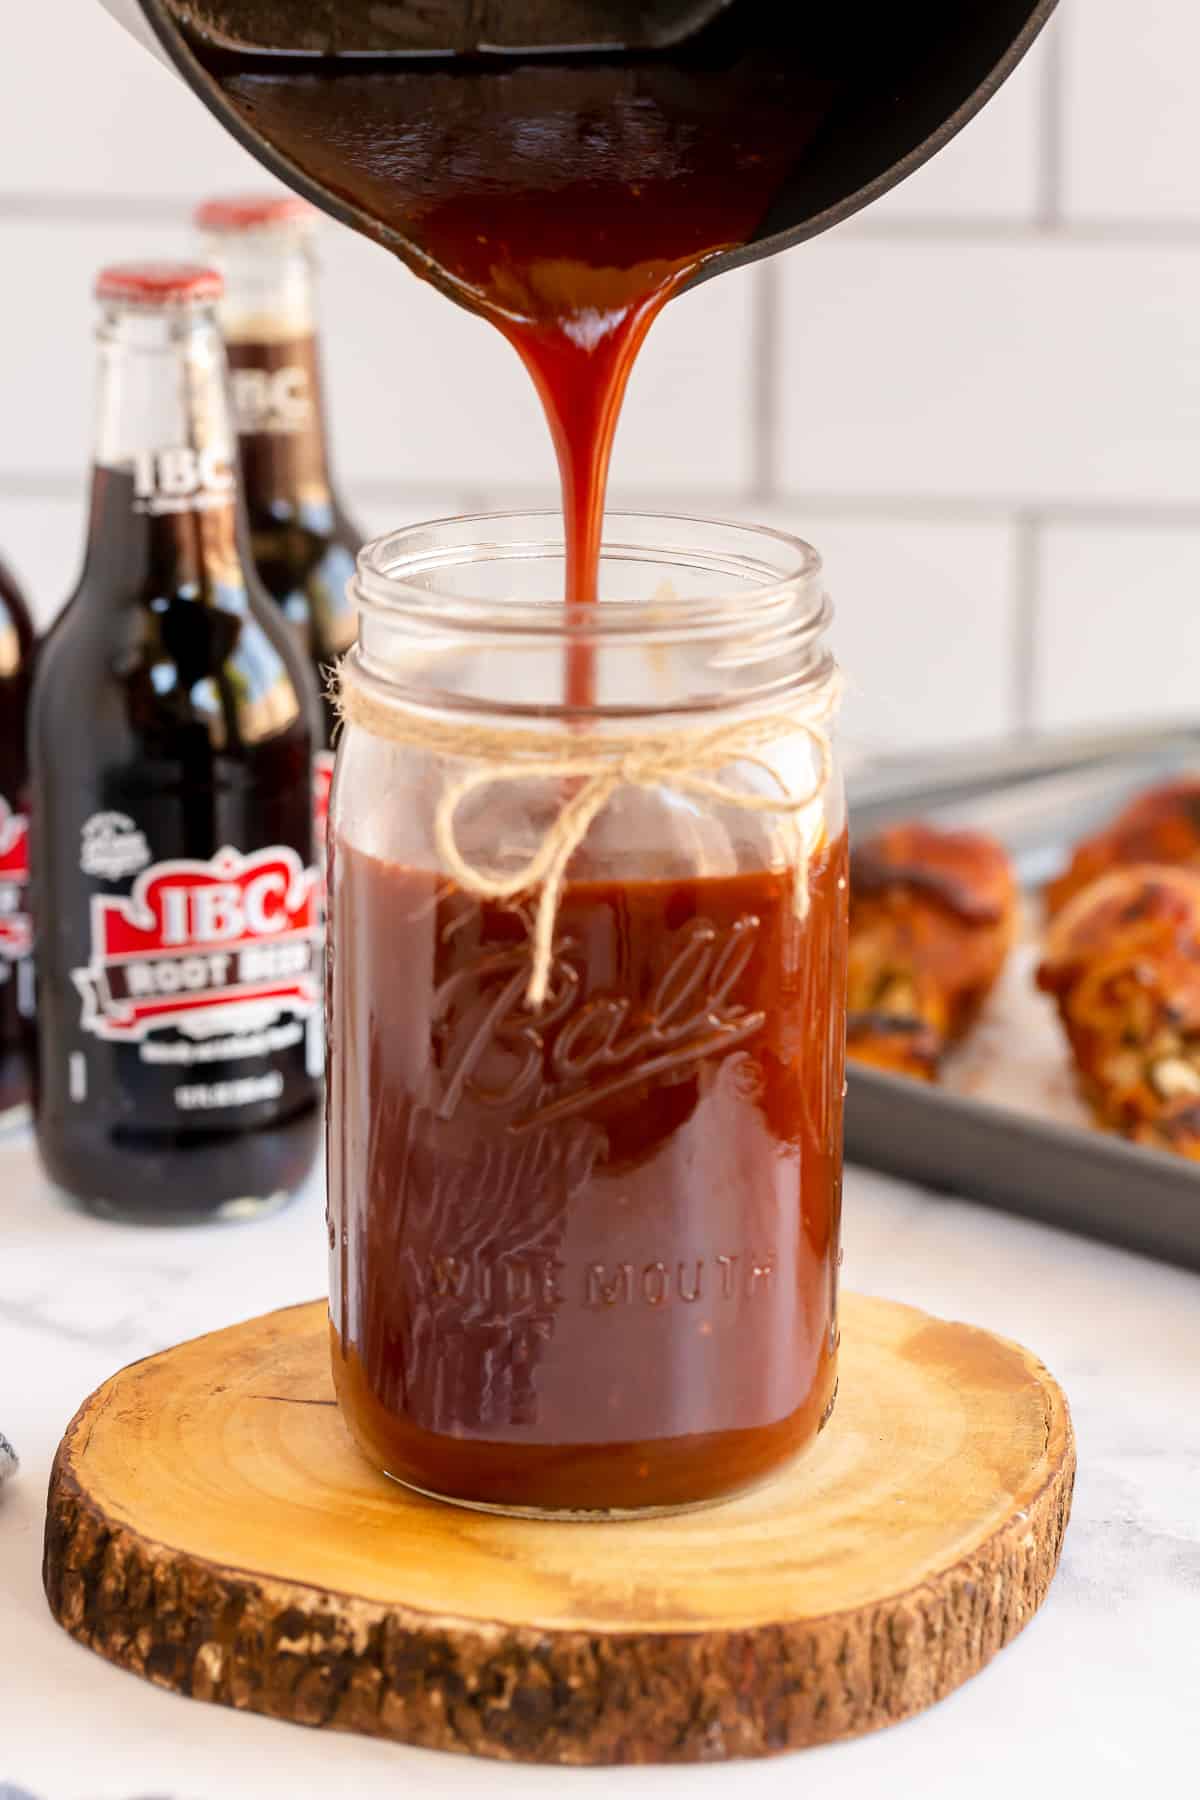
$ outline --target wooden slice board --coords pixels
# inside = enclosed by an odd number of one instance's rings
[[[387,1481],[355,1452],[333,1402],[324,1304],[294,1307],[185,1344],[120,1372],[84,1404],[60,1447],[51,1480],[45,1556],[45,1588],[55,1617],[74,1637],[121,1667],[188,1695],[291,1720],[490,1756],[562,1763],[710,1760],[775,1752],[866,1732],[926,1708],[979,1670],[1035,1613],[1052,1581],[1067,1520],[1075,1462],[1069,1411],[1060,1389],[1032,1355],[1008,1341],[886,1301],[844,1296],[840,1401],[815,1449],[775,1482],[720,1508],[642,1522],[567,1524],[505,1519],[426,1501]]]

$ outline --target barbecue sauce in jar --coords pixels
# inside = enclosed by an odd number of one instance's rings
[[[811,907],[798,921],[791,876],[778,860],[680,878],[631,848],[614,880],[588,881],[584,854],[557,899],[550,991],[540,1007],[527,1000],[536,895],[508,903],[471,895],[434,866],[378,856],[338,829],[336,790],[331,851],[329,1190],[334,1367],[340,1405],[361,1448],[391,1475],[428,1493],[501,1510],[609,1515],[699,1504],[736,1492],[777,1468],[815,1435],[832,1402],[835,1364],[846,886],[840,822],[810,863]],[[671,56],[527,60],[489,56],[377,68],[208,58],[228,98],[245,120],[320,186],[353,202],[377,238],[510,340],[536,384],[559,460],[564,524],[560,707],[584,728],[598,704],[597,650],[579,613],[600,599],[601,534],[610,454],[628,374],[656,313],[716,255],[752,238],[829,115],[838,86],[808,61],[806,29],[770,4],[737,9]],[[364,788],[380,809],[404,805],[400,765]],[[571,780],[559,784],[554,810],[571,804]]]
[[[796,922],[788,872],[568,883],[559,906],[549,996],[540,1011],[526,1005],[530,936],[521,909],[472,898],[432,874],[400,868],[335,841],[336,950],[331,963],[331,1113],[340,1123],[330,1166],[333,1367],[341,1410],[369,1459],[406,1484],[478,1506],[552,1513],[638,1512],[718,1501],[772,1473],[814,1438],[833,1401],[840,1194],[846,850],[841,836],[812,859],[808,918]]]

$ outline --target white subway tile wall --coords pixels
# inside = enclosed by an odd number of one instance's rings
[[[1193,524],[1113,524],[1091,521],[1085,524],[1049,523],[1043,534],[1041,623],[1031,671],[1037,715],[1049,725],[1069,727],[1117,719],[1136,723],[1151,719],[1196,722],[1200,645],[1200,533]],[[1139,678],[1144,666],[1153,670],[1153,682]]]
[[[932,163],[858,219],[781,259],[711,281],[667,309],[635,374],[615,453],[614,501],[761,520],[801,532],[825,551],[849,686],[848,733],[864,749],[948,746],[1025,729],[1200,712],[1200,115],[1187,82],[1200,54],[1200,11],[1186,0],[1068,3],[1000,94]],[[0,549],[23,573],[44,622],[68,593],[81,554],[91,411],[91,276],[102,259],[187,250],[189,206],[205,191],[264,186],[266,175],[94,0],[46,0],[15,9],[0,65]],[[554,502],[552,454],[529,386],[508,346],[369,245],[330,224],[323,237],[326,360],[336,455],[350,499],[369,530],[472,507]],[[58,84],[51,104],[44,73],[52,59]]]
[[[1137,0],[1133,7],[1116,0],[1085,0],[1067,8],[1060,26],[1069,47],[1064,66],[1063,149],[1064,206],[1074,219],[1144,224],[1200,224],[1200,110],[1196,106],[1195,59],[1200,37],[1200,20],[1189,0]]]
[[[1042,127],[1048,81],[1054,77],[1053,62],[1041,49],[1026,57],[988,106],[934,158],[875,204],[869,216],[872,223],[889,228],[908,219],[918,228],[940,218],[956,224],[966,217],[978,223],[1035,220],[1043,203]],[[1117,0],[1100,0],[1102,5],[1115,5]]]

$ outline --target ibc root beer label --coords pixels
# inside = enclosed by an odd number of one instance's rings
[[[206,511],[230,505],[234,497],[236,478],[233,454],[229,445],[218,445],[202,448],[187,445],[136,452],[133,458],[134,493],[133,512],[153,516]]]
[[[309,430],[314,422],[314,401],[309,369],[298,362],[276,366],[232,366],[231,385],[237,431],[244,436],[271,435],[292,435]]]
[[[33,942],[33,929],[28,907],[29,864],[28,841],[28,818],[14,809],[0,795],[0,965],[19,962],[31,953]]]
[[[208,861],[179,859],[154,863],[137,876],[128,895],[93,895],[90,904],[90,953],[87,966],[71,972],[82,1001],[81,1028],[110,1043],[140,1045],[143,1062],[199,1063],[286,1048],[303,1034],[301,1024],[320,1008],[320,875],[289,848],[272,847],[247,856],[226,847]],[[165,1043],[156,1034],[177,1034],[180,1041]]]

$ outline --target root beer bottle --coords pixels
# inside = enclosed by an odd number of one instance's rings
[[[34,685],[30,739],[33,803],[31,842],[40,1016],[34,1128],[48,1175],[96,1212],[158,1222],[249,1213],[290,1193],[307,1174],[317,1144],[320,1059],[320,882],[314,865],[311,760],[320,729],[315,681],[290,631],[256,582],[238,483],[223,350],[216,315],[221,276],[207,268],[151,264],[109,268],[100,275],[98,426],[86,560],[73,601],[44,648]]]
[[[219,311],[226,342],[253,551],[260,579],[291,622],[318,674],[324,712],[325,742],[317,758],[318,808],[324,812],[332,766],[330,746],[335,719],[328,691],[328,671],[355,639],[355,613],[346,591],[362,539],[337,496],[331,476],[324,420],[314,298],[314,235],[317,212],[299,197],[286,194],[212,198],[195,213],[205,259],[223,274],[226,289]]]
[[[32,1008],[32,935],[28,891],[28,777],[26,743],[28,701],[33,669],[34,631],[22,594],[6,566],[0,561],[0,1128],[24,1116],[29,1099],[29,1071],[22,1019]]]

